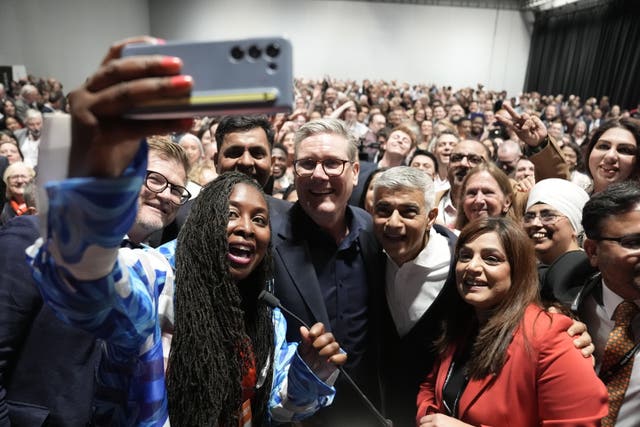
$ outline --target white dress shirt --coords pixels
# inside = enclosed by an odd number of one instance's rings
[[[385,289],[388,305],[397,330],[401,337],[407,334],[420,319],[434,301],[442,289],[448,274],[451,257],[448,241],[445,237],[439,234],[433,228],[430,230],[428,243],[415,259],[409,261],[398,267],[387,254]]]
[[[587,297],[584,303],[584,320],[593,339],[595,347],[595,355],[597,362],[596,369],[599,371],[609,334],[613,328],[615,323],[612,319],[615,309],[624,300],[612,291],[603,282],[603,305],[599,305],[592,296]],[[629,384],[617,417],[616,427],[638,427],[640,423],[640,350],[635,355]],[[636,315],[632,321],[633,340],[637,343],[640,338],[640,315]],[[640,300],[636,300],[635,302],[640,308]]]

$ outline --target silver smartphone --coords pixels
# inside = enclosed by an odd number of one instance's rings
[[[150,103],[130,110],[125,116],[135,119],[168,119],[198,116],[287,112],[291,111],[294,99],[293,88],[292,49],[290,41],[281,37],[265,37],[236,40],[208,42],[169,42],[160,45],[142,44],[127,45],[122,52],[123,57],[139,55],[163,55],[180,57],[183,62],[182,74],[191,75],[195,81],[190,97]]]

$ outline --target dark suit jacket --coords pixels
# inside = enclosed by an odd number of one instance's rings
[[[383,316],[384,345],[382,349],[383,394],[386,414],[393,422],[395,427],[410,427],[415,426],[416,399],[420,385],[431,371],[435,359],[436,353],[433,343],[440,335],[441,322],[447,309],[447,299],[451,292],[457,292],[454,280],[447,280],[445,286],[432,304],[408,334],[401,338],[398,333],[385,300]],[[457,236],[444,226],[435,223],[434,230],[448,239],[452,262]],[[382,254],[380,261],[381,265],[386,265],[386,255]],[[455,270],[450,267],[450,274]]]
[[[283,306],[302,318],[309,325],[320,321],[330,330],[329,318],[320,286],[311,257],[305,231],[295,226],[301,215],[306,215],[297,202],[283,215],[272,217],[272,236],[274,261],[275,291]],[[384,276],[382,269],[384,265],[378,262],[381,249],[372,232],[372,221],[368,213],[359,208],[351,207],[353,214],[368,226],[361,232],[358,239],[366,271],[369,294],[367,350],[361,364],[349,368],[350,373],[372,401],[379,406],[380,400],[379,365],[380,330],[379,319]],[[352,389],[339,378],[335,402],[331,407],[323,409],[309,421],[308,425],[370,425],[371,420],[366,418],[370,414],[357,397],[352,397]],[[287,341],[300,341],[299,323],[285,314],[288,324]],[[336,412],[340,412],[338,418],[322,418],[334,416]],[[343,417],[344,411],[348,411],[347,418]]]
[[[39,237],[36,216],[23,216],[12,219],[0,232],[0,324],[0,426],[85,426],[91,419],[95,367],[98,361],[99,349],[93,337],[84,332],[68,326],[56,317],[44,303],[33,281],[24,251]]]

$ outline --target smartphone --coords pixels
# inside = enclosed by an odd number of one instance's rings
[[[132,44],[124,47],[122,57],[141,55],[163,55],[180,57],[183,62],[182,74],[191,75],[195,81],[190,97],[150,103],[138,106],[128,112],[126,116],[133,119],[172,119],[199,116],[290,112],[294,102],[292,60],[292,49],[290,41],[281,37],[266,37],[235,40],[208,42],[168,42],[162,45],[140,44]]]

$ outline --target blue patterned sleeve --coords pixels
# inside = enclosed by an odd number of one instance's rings
[[[321,408],[331,404],[335,394],[335,389],[333,385],[338,375],[338,370],[325,382],[319,379],[311,370],[300,357],[297,351],[298,343],[287,343],[286,338],[286,321],[279,309],[273,309],[273,319],[275,330],[276,351],[274,365],[274,372],[270,403],[270,415],[272,420],[276,422],[286,422],[302,420],[312,415]]]
[[[123,238],[134,222],[137,210],[138,196],[144,177],[147,161],[147,146],[143,143],[134,160],[121,177],[112,179],[78,178],[48,183],[46,188],[49,199],[48,223],[46,240],[39,239],[27,252],[36,282],[44,300],[64,322],[83,329],[104,340],[102,358],[97,372],[94,421],[99,425],[163,426],[168,418],[158,305],[160,294],[165,287],[172,289],[174,276],[169,260],[162,253],[151,250],[120,248]]]

